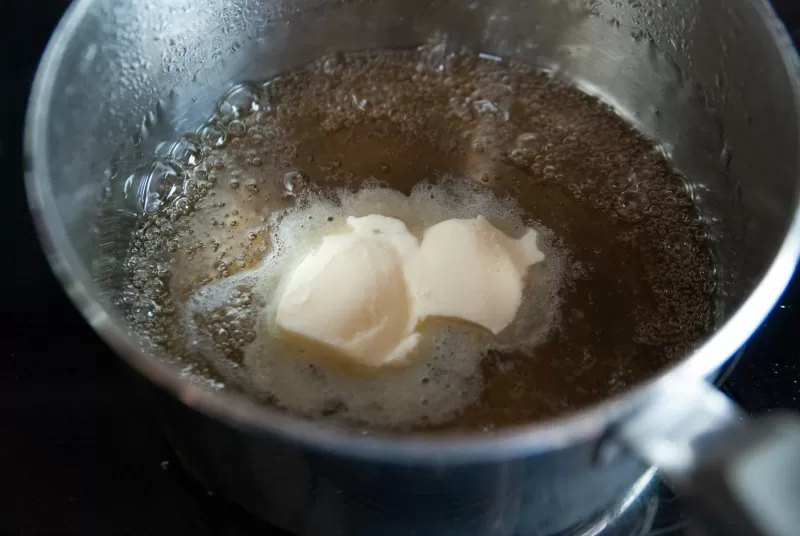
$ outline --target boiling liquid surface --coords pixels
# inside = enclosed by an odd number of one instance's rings
[[[194,135],[160,147],[158,159],[131,179],[143,213],[126,260],[128,279],[120,300],[133,330],[183,366],[186,374],[213,388],[234,389],[307,418],[330,419],[359,427],[438,430],[484,430],[545,419],[589,405],[648,378],[689,351],[712,327],[715,271],[703,222],[682,179],[659,152],[603,103],[528,66],[457,51],[436,42],[416,50],[367,52],[331,56],[264,83],[237,86],[222,98],[214,117]],[[540,231],[548,261],[530,274],[529,301],[519,312],[515,340],[490,341],[486,334],[458,326],[431,327],[429,356],[397,376],[359,377],[308,365],[269,331],[270,300],[291,257],[307,252],[321,233],[340,225],[345,216],[369,213],[400,217],[414,233],[435,221],[483,214],[512,234],[529,225]],[[324,392],[316,398],[297,395],[300,390]]]

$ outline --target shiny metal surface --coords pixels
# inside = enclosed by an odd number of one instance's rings
[[[760,324],[793,273],[800,249],[800,218],[797,211],[800,188],[800,93],[797,56],[765,0],[716,0],[667,2],[473,0],[340,2],[321,0],[173,0],[156,3],[133,0],[77,0],[52,37],[34,84],[26,134],[27,180],[31,207],[54,268],[80,310],[100,335],[149,382],[147,387],[171,440],[189,467],[209,485],[259,515],[301,534],[433,534],[555,534],[576,526],[609,507],[642,475],[645,466],[623,452],[603,457],[597,452],[607,432],[645,405],[663,402],[659,382],[674,381],[675,375],[699,379],[721,366]],[[486,435],[440,439],[361,437],[331,427],[300,422],[232,395],[207,392],[179,377],[170,365],[138,347],[109,300],[129,220],[119,199],[119,211],[97,213],[98,199],[118,200],[119,178],[151,153],[157,143],[198,126],[227,87],[240,80],[263,79],[331,51],[419,44],[438,31],[458,44],[540,65],[600,95],[660,143],[690,180],[695,196],[709,217],[720,262],[720,325],[714,336],[670,372],[624,396],[566,418]]]
[[[655,466],[715,534],[750,536],[789,536],[796,534],[800,519],[796,504],[800,498],[800,417],[784,411],[752,421],[724,395],[703,381],[674,375],[658,385],[669,404],[649,404],[622,424],[617,436],[639,456]]]
[[[698,459],[711,452],[718,443],[726,441],[730,434],[743,431],[746,424],[746,415],[722,393],[705,382],[676,375],[660,383],[656,388],[664,391],[661,394],[664,400],[669,400],[670,404],[649,404],[624,422],[618,436],[627,445],[631,446],[642,459],[656,466],[672,480],[682,484],[689,480],[698,464]]]

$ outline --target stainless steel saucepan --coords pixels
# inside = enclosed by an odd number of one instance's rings
[[[794,271],[800,249],[800,83],[798,57],[766,0],[617,1],[595,0],[75,0],[52,38],[35,79],[26,132],[27,181],[31,207],[54,269],[90,325],[134,368],[181,461],[207,486],[279,526],[301,535],[505,535],[596,534],[607,512],[648,475],[648,464],[656,464],[721,534],[800,535],[800,429],[794,416],[751,422],[707,382],[747,340],[776,301]],[[357,436],[331,426],[300,421],[232,394],[207,392],[185,380],[163,360],[138,346],[112,302],[127,226],[108,211],[98,214],[98,198],[116,185],[113,165],[145,159],[157,143],[197,127],[222,93],[234,82],[267,78],[331,51],[419,45],[436,32],[474,49],[542,65],[596,93],[614,105],[670,153],[710,218],[719,264],[719,325],[710,339],[663,375],[621,396],[567,417],[491,434],[440,438]]]

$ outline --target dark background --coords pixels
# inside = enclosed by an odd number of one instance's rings
[[[64,0],[0,0],[1,56],[0,101],[0,194],[4,253],[0,259],[4,284],[0,293],[0,485],[0,535],[73,534],[128,535],[224,535],[269,534],[273,531],[240,514],[236,508],[202,491],[171,460],[169,450],[130,390],[121,361],[117,360],[79,316],[52,275],[41,252],[27,211],[21,167],[21,135],[27,96],[38,59],[55,24],[68,3]],[[796,332],[800,327],[800,281],[795,281],[749,346],[740,364],[727,381],[724,389],[750,412],[759,413],[781,407],[800,410],[800,370]],[[775,5],[796,38],[800,38],[800,0],[774,0]]]

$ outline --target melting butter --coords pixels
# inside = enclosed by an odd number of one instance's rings
[[[537,233],[530,228],[521,239],[510,238],[483,217],[447,220],[426,229],[420,242],[399,219],[374,214],[360,218],[348,217],[346,231],[324,237],[320,246],[304,257],[288,276],[277,310],[276,322],[281,334],[323,346],[348,363],[373,367],[401,364],[409,360],[420,341],[419,324],[427,318],[441,317],[473,323],[497,334],[513,322],[522,299],[525,274],[530,266],[545,259],[537,244]]]

